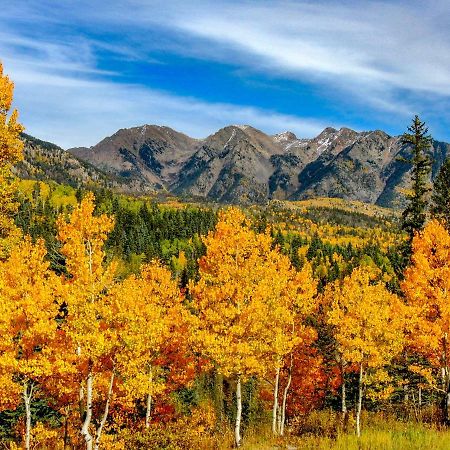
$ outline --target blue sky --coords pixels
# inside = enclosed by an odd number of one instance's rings
[[[327,126],[345,126],[358,130],[382,129],[391,134],[401,134],[417,112],[427,123],[435,139],[450,141],[450,1],[435,0],[431,2],[409,1],[264,1],[196,1],[146,0],[72,1],[20,0],[2,5],[0,13],[0,54],[5,70],[16,83],[15,102],[28,133],[65,147],[92,145],[118,129],[149,123],[169,126],[194,137],[204,137],[227,124],[249,124],[270,134],[290,130],[300,137],[313,137]]]

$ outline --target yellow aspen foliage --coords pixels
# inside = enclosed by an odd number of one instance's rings
[[[309,345],[312,331],[311,327],[305,325],[305,320],[315,309],[315,302],[314,298],[317,288],[317,281],[313,278],[311,266],[307,262],[303,265],[302,270],[298,272],[292,267],[289,259],[284,255],[274,251],[273,259],[278,261],[273,278],[274,290],[273,294],[270,316],[268,320],[267,331],[273,335],[268,340],[271,344],[271,360],[266,362],[269,368],[273,368],[275,372],[274,395],[272,418],[272,429],[273,433],[283,434],[287,396],[292,377],[292,366],[289,372],[287,386],[284,390],[281,406],[279,405],[278,396],[281,369],[285,364],[286,355],[290,355],[292,360],[294,348],[299,349],[305,345]]]
[[[33,244],[28,237],[23,242],[15,247],[14,252],[0,264],[0,409],[16,407],[19,402],[25,403],[26,421],[25,447],[30,449],[31,417],[31,404],[42,385],[65,370],[64,361],[60,359],[57,344],[58,325],[56,320],[59,308],[54,295],[58,277],[49,269],[49,263],[44,259],[46,252],[43,240]]]
[[[297,274],[290,264],[289,259],[274,248],[272,239],[268,233],[259,234],[252,231],[250,223],[239,209],[231,208],[220,214],[216,229],[205,237],[206,254],[199,262],[199,281],[190,283],[189,288],[196,321],[194,342],[205,357],[212,361],[220,373],[237,380],[237,413],[235,436],[236,444],[240,445],[240,396],[241,382],[254,375],[262,375],[280,365],[282,357],[291,351],[296,342],[295,334],[289,333],[285,336],[284,331],[293,325],[296,309],[305,312],[311,310],[312,298],[308,287],[303,285],[305,278],[310,280],[311,272]]]
[[[66,336],[68,353],[76,356],[79,377],[66,385],[66,389],[80,392],[81,400],[85,409],[85,418],[81,431],[88,450],[94,447],[94,439],[91,428],[93,409],[93,402],[103,401],[105,411],[95,434],[95,447],[97,448],[108,411],[115,379],[114,355],[118,352],[117,339],[118,328],[110,313],[110,301],[108,294],[114,283],[116,264],[106,265],[103,247],[108,234],[113,228],[114,220],[106,215],[94,216],[94,194],[89,193],[72,212],[68,222],[62,215],[57,220],[58,236],[63,245],[61,251],[65,258],[68,275],[63,279],[62,294],[65,301],[66,314],[61,326]]]
[[[412,243],[411,265],[406,269],[404,279],[401,286],[406,298],[409,309],[408,337],[410,346],[427,359],[433,370],[434,376],[430,370],[418,366],[411,369],[424,377],[434,388],[443,393],[444,397],[444,419],[450,423],[450,364],[449,359],[450,351],[450,235],[441,222],[432,220],[425,226],[424,230],[415,236]],[[435,380],[438,374],[440,381]]]
[[[172,279],[171,272],[156,261],[142,267],[140,276],[131,276],[115,287],[110,294],[112,298],[110,312],[112,321],[117,322],[119,332],[117,336],[120,351],[117,355],[116,360],[117,367],[123,380],[123,390],[126,395],[122,400],[132,407],[137,400],[145,398],[147,403],[146,426],[150,420],[151,408],[155,397],[164,391],[166,387],[162,369],[158,362],[163,345],[167,340],[174,339],[184,319],[182,299],[176,280]]]
[[[16,186],[12,179],[11,170],[12,165],[23,159],[23,143],[20,138],[20,133],[23,131],[24,127],[17,122],[18,116],[17,110],[11,110],[13,98],[14,83],[3,72],[3,66],[0,61],[0,258],[7,256],[20,234],[19,230],[14,225],[13,215],[17,210],[17,204],[14,199],[14,195],[16,190]]]
[[[368,373],[376,371],[384,367],[402,350],[404,341],[403,327],[404,321],[404,306],[398,297],[387,290],[384,283],[377,280],[380,274],[375,272],[369,267],[360,267],[353,270],[352,274],[340,281],[333,283],[327,287],[324,293],[324,304],[328,306],[327,321],[333,327],[338,350],[342,360],[349,364],[356,365],[359,370],[359,393],[356,422],[358,435],[360,435],[360,416],[362,404],[363,387],[366,383]]]

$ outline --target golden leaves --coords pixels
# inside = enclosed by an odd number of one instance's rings
[[[200,280],[196,283],[190,282],[189,291],[192,297],[192,306],[196,313],[193,319],[196,324],[194,342],[203,354],[214,361],[224,375],[240,375],[244,377],[263,373],[279,363],[280,359],[292,350],[298,339],[291,331],[297,317],[306,315],[312,312],[316,284],[312,278],[311,268],[307,264],[299,274],[291,266],[289,259],[274,247],[269,233],[256,233],[251,229],[249,221],[241,211],[236,208],[231,208],[221,213],[215,230],[204,239],[207,250],[206,254],[200,261]]]
[[[24,128],[17,122],[18,114],[16,110],[10,112],[13,96],[13,92],[14,86],[8,77],[3,74],[3,67],[0,62],[0,258],[7,256],[11,250],[12,246],[17,242],[20,235],[19,231],[14,224],[13,216],[17,209],[17,204],[14,199],[16,187],[12,181],[11,166],[23,158],[23,143],[20,138],[20,134]]]
[[[2,337],[0,344],[0,371],[2,380],[0,384],[1,398],[10,403],[17,401],[20,391],[19,387],[22,381],[27,379],[40,381],[54,373],[55,368],[52,362],[55,358],[58,325],[55,319],[59,311],[59,306],[54,300],[54,294],[58,281],[56,275],[49,270],[48,263],[44,258],[46,253],[45,247],[42,241],[33,244],[29,238],[25,238],[23,242],[17,246],[9,258],[0,263],[0,333]]]
[[[407,299],[409,316],[408,325],[409,342],[417,351],[426,357],[435,368],[445,365],[448,357],[446,354],[450,330],[450,235],[443,225],[436,220],[432,220],[425,227],[423,231],[414,237],[412,245],[413,250],[411,266],[406,269],[402,288]]]
[[[356,363],[371,367],[379,367],[389,362],[403,347],[403,321],[402,306],[399,298],[387,290],[383,282],[375,280],[377,275],[370,267],[360,267],[353,270],[352,274],[343,280],[333,283],[326,288],[323,298],[324,304],[327,308],[327,322],[334,327],[339,350],[346,362]]]

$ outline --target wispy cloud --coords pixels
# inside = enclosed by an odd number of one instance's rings
[[[148,123],[155,123],[173,127],[194,137],[204,137],[215,130],[231,123],[247,123],[273,133],[287,129],[291,129],[303,136],[310,136],[318,133],[326,125],[317,121],[260,109],[251,106],[220,103],[209,103],[195,98],[178,96],[139,85],[117,83],[93,78],[88,76],[99,72],[90,66],[90,58],[78,57],[85,62],[66,65],[64,57],[74,49],[62,47],[56,52],[57,45],[41,43],[39,50],[39,61],[30,55],[25,59],[5,57],[5,69],[16,82],[16,104],[20,106],[22,120],[27,126],[28,132],[37,134],[40,138],[52,140],[64,147],[92,145],[118,129]],[[87,48],[86,54],[91,54]]]
[[[324,85],[327,92],[337,88],[346,95],[350,93],[361,100],[383,110],[395,110],[406,113],[418,106],[412,97],[406,102],[404,92],[416,93],[418,104],[430,93],[444,97],[450,96],[450,6],[448,2],[435,2],[427,6],[420,2],[393,2],[369,1],[365,2],[299,1],[284,1],[274,2],[261,1],[257,2],[222,2],[212,9],[200,2],[193,8],[177,2],[176,8],[166,10],[165,20],[171,27],[210,42],[209,52],[233,59],[258,71],[265,71]],[[152,20],[149,10],[147,16],[143,15],[142,20]]]
[[[16,100],[29,131],[66,146],[92,144],[118,128],[146,123],[166,124],[194,136],[201,137],[228,123],[248,123],[271,133],[290,129],[302,136],[314,135],[325,125],[354,125],[336,114],[327,121],[298,117],[293,113],[277,111],[277,105],[267,109],[243,104],[219,103],[192,96],[179,95],[127,79],[118,67],[104,69],[98,62],[102,52],[124,61],[159,63],[157,52],[167,52],[206,61],[228,63],[239,69],[278,79],[288,79],[312,85],[333,103],[357,110],[350,117],[360,114],[383,115],[386,123],[395,116],[408,117],[414,112],[424,112],[443,127],[450,122],[450,114],[447,107],[450,97],[450,5],[448,1],[436,0],[431,7],[418,1],[333,1],[279,0],[210,1],[164,0],[113,0],[93,3],[86,0],[53,2],[48,0],[9,3],[3,9],[0,21],[0,57],[16,82]]]
[[[312,136],[317,134],[325,127],[325,123],[243,105],[238,105],[204,102],[194,98],[175,96],[167,93],[132,85],[120,85],[102,82],[80,83],[70,79],[61,80],[57,83],[45,83],[40,86],[35,83],[22,85],[17,89],[18,101],[24,105],[21,109],[23,120],[27,125],[28,132],[36,134],[43,139],[54,141],[65,148],[92,145],[104,137],[113,134],[117,129],[140,125],[146,123],[170,126],[193,137],[202,138],[216,130],[232,123],[250,124],[269,133],[274,133],[289,129],[301,136]],[[36,87],[41,90],[39,96],[34,95]]]

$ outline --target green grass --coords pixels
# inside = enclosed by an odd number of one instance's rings
[[[335,413],[325,411],[315,413],[303,424],[296,430],[292,430],[285,438],[273,438],[269,428],[249,430],[244,436],[243,450],[262,450],[285,449],[289,448],[301,450],[433,450],[450,450],[450,430],[441,428],[435,425],[412,422],[405,422],[380,415],[371,415],[365,414],[363,418],[363,425],[362,436],[358,439],[354,432],[353,424],[350,422],[348,431],[344,432]]]

